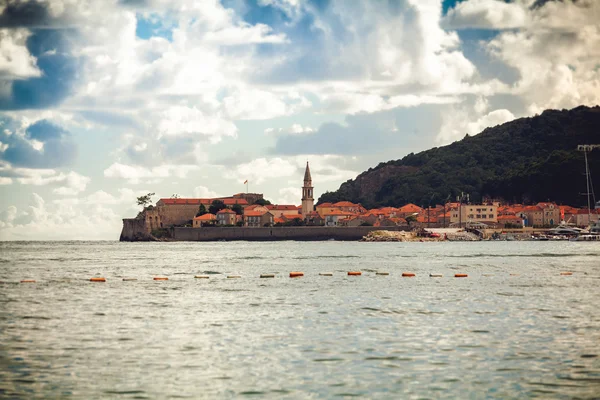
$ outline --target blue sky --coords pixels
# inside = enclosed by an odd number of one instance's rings
[[[317,196],[378,163],[450,142],[518,117],[535,115],[545,109],[600,104],[600,1],[398,0],[355,2],[340,0],[105,0],[7,1],[0,4],[0,239],[117,239],[122,218],[136,215],[135,196],[155,191],[154,200],[176,194],[186,198],[230,195],[245,190],[244,181],[248,178],[251,189],[280,204],[299,204],[304,164],[309,160]]]

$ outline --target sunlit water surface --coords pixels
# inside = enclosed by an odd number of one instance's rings
[[[0,243],[0,340],[0,398],[323,398],[361,396],[367,398],[599,398],[600,390],[600,246],[596,243],[546,242],[406,243],[327,242],[120,243],[116,242],[40,242]],[[107,283],[89,283],[91,276],[106,276]],[[289,279],[289,271],[304,271],[304,278]],[[275,279],[259,279],[260,273],[276,273]],[[416,278],[401,278],[402,271],[416,272]],[[362,270],[363,276],[347,277],[349,270]],[[195,274],[210,274],[210,280],[193,279]],[[375,276],[377,269],[391,272],[389,276]],[[443,273],[443,278],[429,278],[429,272]],[[36,279],[36,284],[17,283],[23,279]],[[457,272],[470,274],[468,278],[453,278]],[[322,271],[333,271],[333,277],[318,276]],[[227,274],[240,274],[242,279],[226,279]],[[153,281],[154,276],[167,276],[169,281]],[[135,277],[138,281],[124,282],[122,277]],[[573,276],[560,276],[560,272],[569,270]]]

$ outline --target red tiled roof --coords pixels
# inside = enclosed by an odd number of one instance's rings
[[[501,215],[497,217],[498,221],[522,221],[522,219],[521,218],[514,215]]]
[[[324,215],[329,216],[345,216],[356,215],[355,213],[338,210],[333,210],[329,212],[324,212]]]
[[[523,208],[522,211],[542,211],[542,208],[538,206],[527,206]]]
[[[196,217],[192,220],[201,221],[208,221],[215,220],[216,218],[216,216],[214,214],[208,213],[201,216]]]
[[[225,208],[226,209],[223,209],[217,212],[217,214],[236,214],[235,212],[229,209]]]
[[[316,206],[317,207],[332,207],[333,204],[328,202],[324,203],[323,203]]]
[[[244,213],[244,217],[249,216],[262,216],[267,213],[268,213],[268,211],[262,212],[264,211],[249,211]]]
[[[266,208],[270,210],[297,210],[297,206],[293,205],[267,205]]]
[[[224,202],[224,204],[229,205],[238,204],[242,205],[246,205],[249,203],[244,199],[220,198],[161,198],[159,201],[166,205],[191,205],[210,204],[216,200],[220,200]]]
[[[244,199],[223,199],[224,204],[227,205],[232,205],[236,204],[243,205],[248,205],[249,203]]]
[[[398,211],[402,213],[411,213],[418,212],[422,211],[422,208],[417,206],[417,205],[410,203],[401,207],[400,207]]]
[[[335,203],[331,206],[336,207],[355,207],[359,205],[351,202],[347,201],[343,201]]]

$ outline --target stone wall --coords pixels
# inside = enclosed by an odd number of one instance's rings
[[[375,230],[381,230],[381,228],[365,226],[363,227],[275,227],[265,228],[261,227],[253,228],[236,227],[218,228],[187,228],[179,227],[173,228],[173,239],[180,241],[213,241],[224,240],[231,241],[235,240],[258,241],[295,240],[301,241],[338,240],[359,240],[369,232]],[[386,227],[385,230],[392,230],[396,231],[409,230],[409,227]]]
[[[152,240],[147,230],[147,227],[145,219],[128,218],[130,219],[123,219],[123,226],[122,231],[120,237],[120,241],[143,241]]]
[[[168,227],[172,225],[179,225],[187,223],[195,217],[199,209],[199,204],[173,204],[171,205],[166,205],[154,207],[156,208],[160,216],[160,219],[164,227]]]

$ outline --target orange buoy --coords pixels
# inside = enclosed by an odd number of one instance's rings
[[[403,272],[402,275],[402,277],[414,277],[416,276],[415,273],[409,272]]]
[[[464,278],[468,277],[468,274],[461,273],[457,273],[456,275],[455,273],[455,278]]]
[[[154,277],[153,279],[156,281],[166,281],[169,279],[166,277]]]
[[[106,279],[103,277],[92,277],[91,279],[90,277],[90,282],[106,282]]]
[[[304,275],[304,273],[302,272],[290,272],[289,276],[291,277],[289,278],[303,277]]]
[[[560,275],[563,276],[570,276],[574,273],[570,272],[566,271],[568,272],[561,272]]]
[[[350,271],[346,274],[348,274],[348,276],[358,276],[362,275],[361,271]]]
[[[20,283],[36,283],[36,280],[30,279],[24,279],[26,280],[21,280]]]

